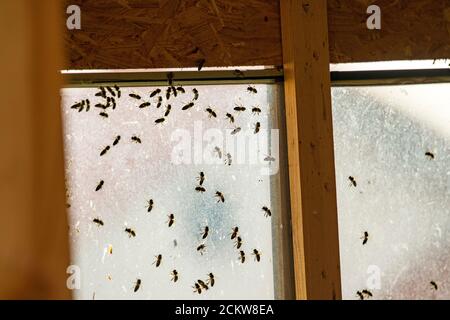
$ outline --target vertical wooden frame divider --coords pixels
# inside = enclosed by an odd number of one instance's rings
[[[291,208],[295,277],[296,299],[341,299],[339,251],[333,139],[329,64],[329,54],[327,12],[327,0],[280,0],[283,58],[285,82],[285,98]]]

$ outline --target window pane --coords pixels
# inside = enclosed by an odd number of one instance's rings
[[[98,103],[106,104],[105,99],[94,95],[100,90],[96,88],[67,88],[62,91],[71,240],[73,264],[79,266],[81,271],[81,289],[75,291],[76,298],[116,299],[270,299],[282,296],[283,287],[278,289],[274,279],[280,278],[283,255],[277,250],[283,225],[280,195],[278,114],[279,110],[279,86],[275,84],[255,84],[256,94],[248,91],[248,85],[231,84],[227,85],[186,85],[166,100],[166,87],[122,87],[120,99],[114,88],[116,109],[110,99],[110,107],[104,110],[108,117],[99,115],[103,110]],[[81,112],[70,107],[89,97],[90,110],[86,112],[86,104]],[[194,293],[194,285],[200,278],[210,289],[202,288],[202,294]],[[232,231],[235,226],[239,228],[236,238],[231,241]],[[213,273],[215,281],[213,288],[208,276]],[[237,250],[237,238],[242,238],[242,246]],[[162,89],[161,93],[149,96],[155,89]],[[234,107],[245,107],[246,111],[235,111]],[[245,254],[245,262],[241,263],[241,249]],[[234,119],[233,124],[225,114],[230,113]],[[253,253],[255,248],[260,256],[260,262]],[[142,281],[135,293],[137,278]],[[200,181],[200,172],[204,172],[204,182]],[[177,270],[178,280],[176,281],[172,270]],[[106,91],[107,96],[112,97],[112,92]],[[159,96],[162,102],[158,109]],[[192,101],[194,106],[186,107]],[[142,105],[150,101],[150,106]]]
[[[375,299],[450,299],[449,267],[450,226],[450,84],[429,84],[424,85],[359,87],[337,87],[332,89],[337,190],[343,297],[347,299],[358,299],[357,291],[369,289]],[[364,231],[368,234],[367,241],[364,245]]]

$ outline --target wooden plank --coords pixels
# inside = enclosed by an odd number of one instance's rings
[[[327,14],[326,0],[281,0],[283,52],[285,79],[285,100],[291,201],[291,208],[296,294],[298,299],[341,299],[336,192],[335,187],[334,156],[329,65]]]
[[[200,60],[205,59],[205,66],[225,66],[282,65],[282,49],[280,27],[279,0],[257,0],[247,1],[225,0],[173,0],[169,1],[149,0],[66,0],[64,5],[79,5],[81,9],[81,30],[66,30],[65,44],[69,59],[66,69],[106,69],[195,67]],[[341,62],[418,59],[450,58],[450,0],[396,0],[328,0],[328,9],[330,61],[334,63]],[[380,5],[382,17],[382,29],[369,31],[366,27],[367,7],[372,4]]]
[[[61,8],[58,0],[41,1],[27,0],[0,1],[0,38],[11,45],[3,46],[1,51],[0,68],[5,79],[0,87],[2,106],[0,110],[0,144],[3,150],[0,164],[0,299],[42,299],[69,298],[70,295],[66,287],[66,269],[69,263],[68,234],[65,209],[63,148],[60,115],[59,79],[58,72],[62,65],[62,47],[60,23]]]

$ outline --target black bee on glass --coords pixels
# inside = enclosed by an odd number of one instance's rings
[[[225,199],[223,193],[219,191],[216,191],[215,196],[216,198],[217,196],[218,200],[217,202],[221,202],[224,203]]]
[[[431,152],[427,151],[425,154],[425,156],[426,156],[431,160],[435,158],[435,155]]]
[[[175,219],[174,214],[169,214],[168,216],[168,220],[167,224],[168,222],[168,227],[171,227],[175,221]]]
[[[199,279],[198,281],[197,279],[197,283],[202,287],[202,289],[208,290],[209,288],[205,282]]]
[[[241,131],[241,127],[237,127],[231,131],[231,135],[234,135],[240,132]]]
[[[113,146],[116,146],[119,142],[121,138],[120,134],[119,136],[116,137],[113,143]]]
[[[214,151],[221,160],[222,157],[222,152],[220,148],[216,146],[214,149]]]
[[[166,110],[164,116],[167,117],[170,113],[171,109],[171,105],[169,105],[171,104],[167,105]]]
[[[205,176],[204,172],[200,172],[199,175],[199,177],[197,177],[198,182],[199,180],[199,185],[202,186],[205,180]]]
[[[239,236],[237,236],[235,243],[235,247],[238,249],[240,249],[242,245],[242,238]]]
[[[130,228],[126,227],[125,230],[126,233],[128,234],[129,238],[133,237],[137,236],[136,235],[135,231]]]
[[[137,279],[137,280],[134,287],[134,292],[137,292],[138,291],[140,287],[142,282],[141,283],[141,279]]]
[[[149,102],[145,102],[141,104],[140,103],[139,108],[142,108],[140,109],[148,107],[152,104]]]
[[[176,88],[177,91],[183,94],[185,93],[185,89],[183,87],[179,86]]]
[[[100,112],[99,115],[104,118],[108,118],[110,116],[105,112]]]
[[[164,122],[165,120],[165,118],[159,118],[155,120],[155,124],[160,124]]]
[[[208,237],[209,231],[209,227],[207,226],[205,226],[202,236],[202,239],[206,239]]]
[[[216,112],[213,110],[211,109],[213,108],[208,107],[205,111],[207,112],[209,117],[213,117],[216,118],[217,116]]]
[[[214,286],[215,282],[215,278],[213,273],[209,273],[208,275],[208,279],[207,283],[212,287]]]
[[[241,250],[240,252],[239,259],[241,263],[244,263],[245,261],[245,252]]]
[[[206,191],[206,189],[202,186],[197,186],[195,189],[195,191],[202,193]]]
[[[264,212],[264,216],[267,217],[271,217],[272,214],[270,209],[266,206],[263,206],[262,209]]]
[[[257,93],[257,89],[253,86],[249,86],[248,85],[247,90],[249,93],[255,94]]]
[[[436,282],[434,281],[430,281],[430,285],[436,290],[438,290],[438,286]]]
[[[99,191],[103,186],[104,184],[104,180],[101,180],[98,184],[95,190],[95,191]]]
[[[130,97],[134,99],[139,100],[141,99],[141,96],[133,93],[130,93],[129,96]]]
[[[362,244],[365,245],[367,243],[369,236],[368,232],[366,231],[365,230],[363,237],[360,238],[364,240],[363,241]]]
[[[227,119],[231,122],[229,123],[234,123],[235,121],[234,116],[232,114],[228,113],[226,113],[226,119]]]
[[[116,96],[116,94],[112,88],[108,86],[106,88],[109,93],[114,97]]]
[[[161,89],[158,88],[156,89],[155,90],[151,92],[150,97],[151,98],[161,93]]]
[[[169,86],[172,86],[173,84],[173,74],[174,73],[171,72],[167,73],[167,78]]]
[[[112,97],[110,101],[112,102],[112,109],[115,110],[116,106],[116,100],[113,98]]]
[[[182,107],[183,112],[185,110],[187,110],[193,107],[194,106],[194,102],[191,102],[187,104]]]
[[[147,201],[147,211],[148,213],[152,211],[154,204],[154,203],[153,199],[151,199]]]
[[[196,282],[192,288],[195,290],[192,292],[196,293],[201,294],[202,292],[201,286],[197,283]]]
[[[253,249],[253,253],[252,254],[254,255],[257,262],[260,262],[261,258],[261,254],[257,249]]]
[[[98,97],[106,98],[106,92],[105,88],[101,86],[100,88],[99,86],[99,90],[101,90],[94,95],[96,96],[100,96]]]
[[[101,151],[100,156],[102,156],[106,154],[110,149],[110,146],[109,145],[107,146]]]
[[[356,187],[357,185],[357,183],[354,177],[353,176],[349,176],[348,178],[350,182],[350,186],[352,186]]]
[[[71,109],[79,109],[81,106],[81,102],[79,102],[71,106]]]
[[[257,106],[256,106],[252,108],[252,113],[256,115],[259,115],[261,113],[261,109]]]
[[[110,107],[109,105],[105,105],[100,103],[98,103],[93,107],[99,108],[105,110]]]
[[[104,224],[104,223],[101,219],[97,218],[93,218],[95,219],[91,220],[99,226],[103,226]]]
[[[362,294],[366,295],[367,297],[371,297],[373,296],[372,292],[366,289],[364,289],[363,291],[362,289]]]
[[[229,165],[230,167],[232,163],[232,158],[230,153],[227,153],[226,155],[225,164]]]
[[[142,142],[140,138],[134,135],[134,136],[131,137],[132,142],[138,143],[141,144]]]
[[[175,268],[171,273],[170,275],[172,276],[171,281],[176,282],[177,282],[179,278],[179,274],[177,270]]]
[[[120,98],[121,96],[121,91],[119,86],[115,85],[114,84],[114,88],[117,92],[117,97]]]
[[[177,91],[175,87],[173,86],[171,86],[171,91],[175,98],[176,96],[177,98]]]
[[[199,93],[197,89],[195,88],[191,91],[194,93],[194,99],[193,97],[194,102],[196,99],[197,101],[199,97]]]
[[[254,134],[257,134],[260,130],[261,125],[260,122],[256,122],[254,130]]]
[[[232,231],[231,236],[231,240],[235,239],[236,238],[238,234],[239,229],[237,226],[233,228]]]
[[[360,300],[364,300],[364,296],[362,292],[360,291],[358,291],[356,292],[358,297],[359,297]]]
[[[236,104],[235,108],[234,106],[234,111],[238,112],[242,112],[246,110],[246,106],[245,108],[244,106],[240,104]]]
[[[204,244],[200,244],[196,249],[202,256],[203,254],[206,249],[206,245]]]
[[[155,256],[155,261],[151,264],[155,264],[156,267],[159,267],[161,264],[162,260],[162,256],[161,254],[157,254],[159,255]]]
[[[86,111],[87,113],[90,109],[90,100],[88,99],[84,100],[86,101]]]
[[[163,97],[159,96],[158,101],[156,108],[160,109],[159,108],[161,107],[162,103],[162,98]]]

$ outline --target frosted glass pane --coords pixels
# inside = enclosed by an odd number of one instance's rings
[[[372,299],[450,299],[450,147],[450,84],[428,84],[422,85],[364,87],[337,87],[332,89],[337,190],[343,298],[348,299],[359,299],[357,292],[366,289],[372,293]],[[363,298],[370,298],[369,294],[363,294]]]
[[[278,109],[279,87],[275,84],[259,84],[252,86],[258,93],[248,91],[249,85],[234,84],[230,85],[215,85],[183,86],[175,96],[166,99],[166,87],[121,87],[121,98],[116,98],[116,109],[106,108],[107,118],[98,114],[103,110],[95,105],[104,102],[104,98],[94,95],[100,90],[96,88],[67,88],[62,90],[65,131],[66,162],[72,255],[72,263],[81,269],[81,288],[74,291],[75,297],[81,299],[270,299],[276,298],[274,275],[278,262],[272,247],[274,236],[272,229],[280,214],[278,174],[278,131],[274,115]],[[89,99],[90,110],[86,112],[86,104],[81,112],[70,107],[85,99]],[[209,287],[200,294],[195,292],[195,283],[200,279]],[[232,230],[235,226],[239,229],[236,239],[231,240]],[[150,98],[150,93],[159,88],[162,92]],[[214,287],[209,280],[209,272],[214,274]],[[204,181],[200,186],[199,173],[204,172]],[[236,249],[238,236],[242,239],[241,247]],[[260,262],[253,253],[255,248],[260,255]],[[241,249],[245,254],[245,263],[241,262]],[[226,113],[230,113],[235,120],[232,124]],[[264,206],[270,210],[271,216],[265,215]],[[245,111],[236,111],[235,107],[246,107]],[[179,277],[175,283],[173,269]],[[168,103],[172,107],[166,117]],[[141,284],[135,292],[137,279]],[[190,103],[194,101],[194,106],[183,108]],[[205,226],[209,230],[204,240]],[[153,200],[150,212],[147,205]],[[157,124],[156,119],[165,119]],[[198,89],[198,100],[194,91]],[[150,101],[150,106],[142,104]]]

